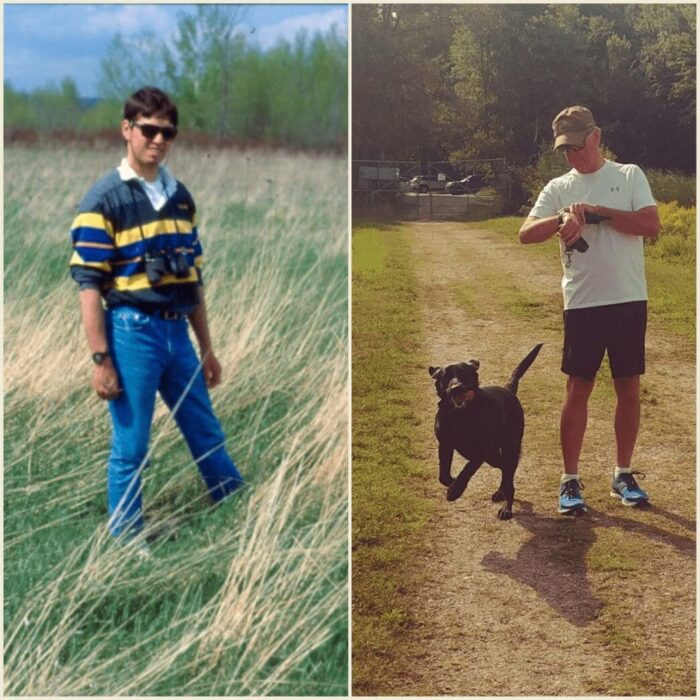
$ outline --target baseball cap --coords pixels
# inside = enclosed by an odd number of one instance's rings
[[[554,147],[555,150],[559,147],[564,145],[583,146],[586,136],[591,130],[596,125],[591,111],[584,107],[580,106],[572,106],[564,109],[553,119],[552,126],[555,138]]]

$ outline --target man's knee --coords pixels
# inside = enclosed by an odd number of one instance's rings
[[[148,435],[144,440],[136,440],[132,441],[116,440],[113,442],[109,460],[111,469],[118,474],[132,472],[137,469],[146,467],[148,462]]]
[[[632,402],[638,402],[640,398],[640,376],[636,376],[614,379],[614,386],[619,401]]]
[[[567,403],[582,404],[586,404],[593,390],[595,384],[595,380],[584,379],[579,377],[569,376],[567,381],[566,390]]]

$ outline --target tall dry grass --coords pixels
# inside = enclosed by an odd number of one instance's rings
[[[228,437],[228,447],[247,480],[248,488],[213,510],[168,411],[160,405],[153,425],[151,465],[144,473],[147,533],[176,530],[178,539],[156,538],[151,559],[140,562],[128,548],[116,547],[105,531],[105,464],[110,440],[106,407],[89,391],[90,363],[79,320],[76,291],[68,276],[69,230],[75,204],[91,183],[119,159],[119,153],[13,147],[5,151],[5,693],[16,695],[168,694],[173,695],[325,695],[346,693],[347,651],[347,253],[346,165],[342,159],[273,153],[175,149],[170,166],[196,196],[206,263],[204,273],[214,350],[224,366],[224,381],[211,395]]]

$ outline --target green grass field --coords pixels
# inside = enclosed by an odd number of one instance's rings
[[[77,290],[69,276],[70,226],[77,203],[93,182],[121,159],[121,152],[12,146],[5,149],[5,300],[4,549],[5,693],[15,695],[342,695],[347,692],[348,367],[346,163],[343,159],[277,152],[188,150],[184,145],[174,150],[169,166],[195,195],[205,258],[204,276],[214,349],[224,368],[224,380],[211,396],[228,438],[228,448],[248,482],[247,490],[212,510],[197,471],[165,407],[158,405],[152,433],[152,464],[144,474],[144,502],[148,527],[176,527],[177,537],[156,539],[151,559],[139,562],[106,535],[106,465],[111,431],[106,406],[90,390],[91,364],[79,317]]]
[[[353,319],[352,456],[353,500],[353,690],[362,691],[366,671],[391,662],[396,650],[395,637],[411,615],[402,602],[402,595],[412,575],[410,565],[413,534],[424,526],[434,506],[424,495],[424,465],[410,450],[411,436],[415,429],[415,377],[419,368],[420,328],[416,311],[415,281],[410,259],[405,255],[406,235],[397,227],[366,226],[353,229],[352,306]]]

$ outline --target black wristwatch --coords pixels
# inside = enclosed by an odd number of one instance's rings
[[[97,365],[102,365],[105,361],[105,360],[109,358],[109,354],[106,350],[105,352],[96,352],[92,354],[92,361]]]

